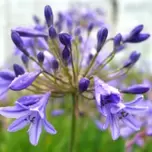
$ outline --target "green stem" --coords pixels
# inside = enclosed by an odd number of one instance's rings
[[[74,152],[75,139],[76,131],[76,104],[77,106],[76,101],[77,103],[76,99],[76,95],[74,93],[72,96],[72,101],[73,99],[72,103],[73,101],[72,106],[73,106],[72,113],[72,117],[71,132],[70,143],[70,147],[69,152]]]

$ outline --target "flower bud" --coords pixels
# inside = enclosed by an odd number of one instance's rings
[[[4,80],[10,81],[14,80],[15,77],[13,72],[11,71],[0,71],[0,78],[2,78]]]
[[[25,55],[29,56],[29,54],[25,49],[24,44],[20,36],[16,31],[12,31],[11,34],[11,36],[12,40],[18,49],[22,51]]]
[[[14,29],[11,31],[15,31],[22,37],[35,37],[33,38],[37,37],[40,37],[47,38],[48,36],[46,33],[39,30],[39,31],[35,29],[22,27],[18,27]]]
[[[71,40],[72,38],[70,34],[66,33],[60,33],[59,35],[59,39],[62,44],[66,46],[71,46]]]
[[[52,26],[50,26],[49,31],[49,35],[51,39],[55,39],[57,37],[57,33],[54,27]]]
[[[17,64],[14,64],[13,67],[16,77],[25,73],[24,68],[21,66]]]
[[[114,41],[114,47],[117,48],[120,46],[122,39],[122,35],[120,33],[118,34],[114,37],[113,43]]]
[[[88,25],[88,29],[87,27],[88,32],[91,32],[93,30],[94,24],[95,23],[91,23]]]
[[[141,54],[135,51],[133,51],[130,55],[129,60],[125,63],[123,67],[126,68],[127,68],[136,63],[140,57]]]
[[[22,62],[26,65],[28,64],[29,59],[26,55],[22,54],[21,58]]]
[[[40,63],[43,63],[44,59],[44,53],[43,52],[39,52],[37,55],[37,58]]]
[[[33,19],[36,24],[40,24],[40,18],[39,20],[38,16],[34,15],[33,18]]]
[[[81,33],[81,31],[80,27],[77,27],[74,32],[75,36],[79,36]]]
[[[69,51],[68,47],[65,46],[62,52],[62,57],[65,61],[69,59],[70,55],[70,49]]]
[[[142,94],[148,92],[150,88],[149,87],[148,85],[142,84],[137,84],[132,86],[131,86],[125,89],[122,89],[121,91],[122,93],[135,94]]]
[[[108,31],[107,28],[103,28],[99,30],[97,34],[97,52],[99,52],[104,44],[106,40],[108,35]]]
[[[79,82],[79,86],[77,87],[79,87],[79,91],[82,92],[86,91],[88,89],[90,82],[91,81],[87,78],[81,78]]]
[[[140,34],[141,30],[142,31],[144,27],[142,24],[137,26],[130,32],[130,35],[134,36]]]
[[[57,60],[54,58],[51,60],[51,68],[55,71],[59,68],[59,64]]]
[[[125,37],[123,41],[126,43],[139,43],[146,40],[150,37],[150,34],[146,33],[141,33],[141,32],[143,29],[143,25],[139,25],[137,26],[131,31],[127,37]]]
[[[134,63],[137,62],[137,61],[139,58],[141,54],[141,53],[134,51],[133,51],[130,56],[130,58],[129,56],[130,60]]]
[[[46,22],[49,28],[52,24],[53,26],[53,15],[52,8],[48,5],[46,5],[44,9],[44,14]]]

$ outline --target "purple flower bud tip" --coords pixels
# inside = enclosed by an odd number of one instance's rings
[[[62,57],[65,61],[69,59],[70,55],[70,49],[69,51],[68,47],[65,46],[65,47],[62,52]]]
[[[40,18],[39,20],[38,16],[34,15],[33,18],[34,22],[37,24],[41,23],[40,22]]]
[[[9,71],[0,71],[0,78],[4,79],[2,80],[12,81],[15,77],[13,72]]]
[[[74,33],[76,35],[74,36],[79,36],[81,34],[81,30],[80,27],[77,27]]]
[[[55,39],[57,37],[57,33],[54,27],[52,25],[49,29],[49,35],[51,39]]]
[[[135,35],[137,35],[143,30],[144,26],[142,24],[137,26],[129,33],[134,36]]]
[[[88,89],[90,82],[91,81],[87,78],[81,78],[79,82],[79,91],[82,92],[86,91]]]
[[[12,30],[11,34],[11,38],[14,43],[19,50],[23,52],[26,56],[29,56],[29,53],[25,50],[23,41],[22,40],[20,36],[17,32]]]
[[[71,42],[72,38],[70,34],[66,33],[60,33],[59,35],[59,39],[62,44],[66,46],[71,46]]]
[[[54,58],[51,60],[51,66],[53,70],[57,70],[59,68],[59,64],[57,60]]]
[[[135,27],[129,34],[126,38],[125,37],[123,41],[127,43],[127,42],[130,43],[139,43],[146,40],[150,37],[150,34],[146,33],[141,33],[141,32],[143,29],[143,25],[139,25]]]
[[[136,84],[138,85],[134,85],[129,87],[125,89],[122,89],[121,92],[123,93],[136,94],[142,94],[148,92],[150,88],[148,88],[150,87],[144,84]]]
[[[139,58],[141,54],[141,53],[134,51],[133,51],[130,56],[130,60],[131,60],[135,63]]]
[[[40,63],[43,63],[44,59],[44,53],[43,52],[39,52],[37,55],[37,58]]]
[[[94,23],[90,23],[88,26],[88,32],[91,32],[94,26]]]
[[[133,51],[130,56],[128,61],[124,64],[124,68],[127,68],[134,64],[139,60],[141,53],[134,51]]]
[[[99,30],[97,34],[97,52],[99,52],[104,44],[107,38],[108,34],[108,29],[107,28],[103,28]]]
[[[45,15],[46,22],[49,28],[52,24],[53,26],[53,15],[52,8],[48,5],[46,5],[44,9],[44,17]]]
[[[26,55],[22,54],[21,58],[22,62],[26,65],[28,63],[29,59]]]
[[[20,36],[16,31],[12,31],[11,34],[11,36],[12,40],[17,47],[21,50],[25,49],[24,48],[24,44]]]
[[[122,35],[120,33],[118,34],[114,37],[114,47],[116,47],[116,48],[120,46],[122,39]]]
[[[25,71],[23,67],[17,64],[14,64],[13,67],[16,77],[25,73]]]

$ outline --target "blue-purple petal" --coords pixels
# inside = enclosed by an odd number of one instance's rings
[[[41,121],[40,117],[37,117],[35,122],[33,123],[31,123],[29,130],[28,129],[30,143],[35,146],[38,144],[39,138],[42,131],[42,119]]]
[[[22,129],[31,122],[29,120],[28,122],[27,116],[28,115],[21,117],[17,119],[14,121],[13,122],[8,128],[8,131],[11,132],[15,132]]]
[[[128,115],[128,116],[122,119],[121,119],[125,125],[126,125],[136,131],[139,131],[140,129],[141,123],[132,116],[130,115]]]
[[[41,72],[28,72],[30,73],[26,73],[22,75],[20,75],[13,80],[9,87],[11,90],[17,91],[25,89],[30,86],[40,73]]]
[[[39,103],[39,101],[42,97],[44,95],[30,95],[26,96],[23,96],[16,101],[16,104],[20,103],[21,104],[28,107],[33,105],[37,103],[38,101]]]
[[[2,115],[8,118],[19,118],[19,117],[27,115],[29,112],[28,110],[23,108],[20,106],[14,106],[10,107],[0,107],[0,115]]]
[[[53,126],[45,119],[43,121],[44,128],[46,131],[47,132],[51,134],[56,134],[57,132]]]
[[[44,94],[40,100],[38,100],[40,101],[30,107],[30,110],[33,111],[37,111],[42,119],[45,117],[45,112],[46,106],[50,97],[51,93],[49,92],[45,94]]]
[[[112,137],[113,140],[119,139],[118,138],[120,135],[120,127],[119,129],[118,121],[116,117],[112,115],[109,115],[110,129],[111,129]]]

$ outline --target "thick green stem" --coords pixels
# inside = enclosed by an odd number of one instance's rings
[[[71,130],[70,145],[69,152],[74,152],[75,139],[76,131],[76,104],[77,106],[76,101],[77,103],[76,99],[76,95],[74,94],[72,94],[72,101],[73,99],[72,103],[73,101],[72,106],[73,106],[72,113],[72,117]]]

